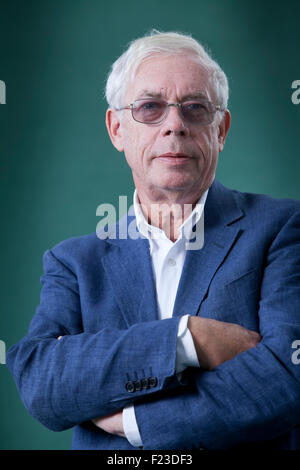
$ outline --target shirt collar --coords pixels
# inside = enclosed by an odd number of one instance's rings
[[[155,226],[148,223],[142,211],[140,202],[138,196],[136,188],[133,197],[133,202],[136,219],[136,224],[139,231],[143,236],[149,239],[157,238],[169,240],[163,230]],[[204,207],[208,192],[208,190],[206,190],[197,202],[192,212],[188,218],[184,222],[180,227],[181,237],[177,241],[182,238],[188,238],[191,233],[194,226],[196,225],[195,229],[195,235],[197,234],[198,224],[197,223],[200,219],[203,213]]]

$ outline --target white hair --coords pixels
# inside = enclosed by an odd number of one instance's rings
[[[147,59],[158,54],[169,55],[180,54],[188,52],[203,66],[211,73],[212,84],[218,105],[222,108],[227,108],[229,90],[227,78],[220,66],[212,58],[200,43],[189,35],[173,32],[163,32],[153,29],[150,34],[138,39],[131,41],[127,49],[112,65],[106,82],[105,95],[107,101],[110,107],[117,109],[125,104],[121,102],[124,96],[129,82],[134,79],[136,71],[141,63]]]

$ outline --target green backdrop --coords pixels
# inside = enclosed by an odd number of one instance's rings
[[[129,41],[143,35],[153,27],[164,31],[173,30],[190,33],[208,47],[228,75],[231,94],[229,107],[232,114],[232,126],[225,149],[221,155],[217,176],[227,186],[245,191],[265,193],[274,196],[300,199],[300,170],[299,143],[300,106],[291,103],[292,81],[300,79],[299,28],[300,1],[224,0],[135,0],[107,2],[99,0],[0,0],[0,79],[6,83],[6,105],[0,105],[1,249],[1,296],[0,337],[8,348],[25,335],[39,301],[42,256],[45,250],[64,239],[94,231],[97,223],[96,209],[103,201],[117,205],[119,195],[128,195],[131,201],[134,186],[123,156],[113,148],[107,135],[104,120],[106,104],[102,93],[110,63],[119,56]],[[0,449],[70,449],[72,430],[55,434],[33,420],[22,405],[12,378],[5,364],[0,366]]]

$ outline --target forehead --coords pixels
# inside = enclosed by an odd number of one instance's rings
[[[136,72],[135,76],[128,86],[126,95],[128,99],[137,99],[145,94],[161,95],[166,98],[174,98],[181,99],[182,97],[196,93],[202,92],[211,99],[212,98],[211,75],[207,68],[198,62],[192,56],[176,55],[168,56],[158,55],[147,59],[141,63]]]

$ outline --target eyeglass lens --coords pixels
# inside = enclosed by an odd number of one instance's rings
[[[161,122],[164,118],[168,111],[168,104],[161,100],[156,100],[150,99],[148,100],[139,100],[135,101],[132,110],[134,119],[140,122],[151,124]],[[183,118],[188,122],[203,125],[211,123],[213,120],[215,112],[215,108],[213,104],[205,100],[195,100],[193,101],[189,101],[182,103],[179,107]]]

